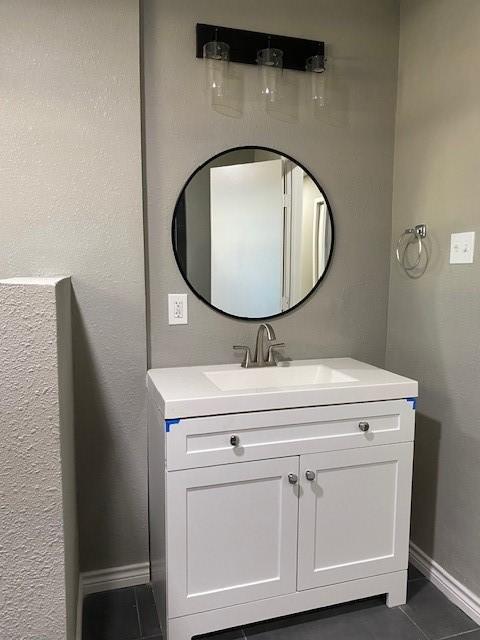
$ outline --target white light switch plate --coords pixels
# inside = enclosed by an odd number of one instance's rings
[[[473,263],[474,255],[475,232],[463,232],[461,233],[457,233],[451,234],[450,260],[450,264],[466,264]]]
[[[187,294],[168,294],[168,319],[170,325],[184,324],[188,324]]]

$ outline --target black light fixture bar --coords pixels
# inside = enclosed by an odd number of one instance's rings
[[[300,71],[305,71],[306,59],[316,54],[325,55],[325,44],[321,41],[251,31],[206,24],[196,23],[196,58],[203,58],[203,45],[214,40],[227,43],[230,47],[230,62],[256,65],[257,52],[267,47],[277,48],[283,50],[283,67]]]

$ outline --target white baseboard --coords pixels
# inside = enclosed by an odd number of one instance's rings
[[[480,624],[480,597],[475,594],[462,584],[412,542],[410,542],[410,562],[426,577],[453,603],[463,611],[478,624]],[[143,584],[149,582],[149,563],[145,562],[126,566],[82,573],[79,580],[79,586],[77,616],[77,640],[81,640],[83,599],[87,594]]]
[[[450,574],[441,566],[418,547],[414,543],[410,542],[410,562],[443,593],[451,602],[457,606],[473,620],[480,625],[480,597],[471,591]]]
[[[147,583],[149,580],[149,563],[145,562],[126,566],[116,567],[97,571],[83,572],[80,577],[81,583],[81,593],[83,597],[92,593],[138,585]]]
[[[93,593],[139,585],[148,583],[150,579],[150,570],[148,562],[94,571],[80,573],[79,580],[77,611],[76,640],[82,640],[83,599],[86,596]]]

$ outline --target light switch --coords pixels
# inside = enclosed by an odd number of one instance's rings
[[[466,264],[473,263],[474,255],[475,232],[463,232],[461,233],[457,233],[451,234],[450,260],[450,264]]]
[[[187,294],[168,294],[168,317],[170,325],[183,324],[188,324]]]

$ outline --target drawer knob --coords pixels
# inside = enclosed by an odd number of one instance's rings
[[[239,445],[240,439],[238,435],[231,435],[230,440],[230,444],[235,447],[236,447]]]
[[[307,470],[305,474],[305,476],[308,481],[312,481],[315,480],[315,472],[311,470]]]
[[[366,421],[360,421],[358,427],[359,425],[359,429],[363,432],[367,432],[369,430],[370,426],[368,422]]]
[[[288,474],[288,480],[290,484],[295,485],[298,481],[298,476],[295,474],[292,473]]]

